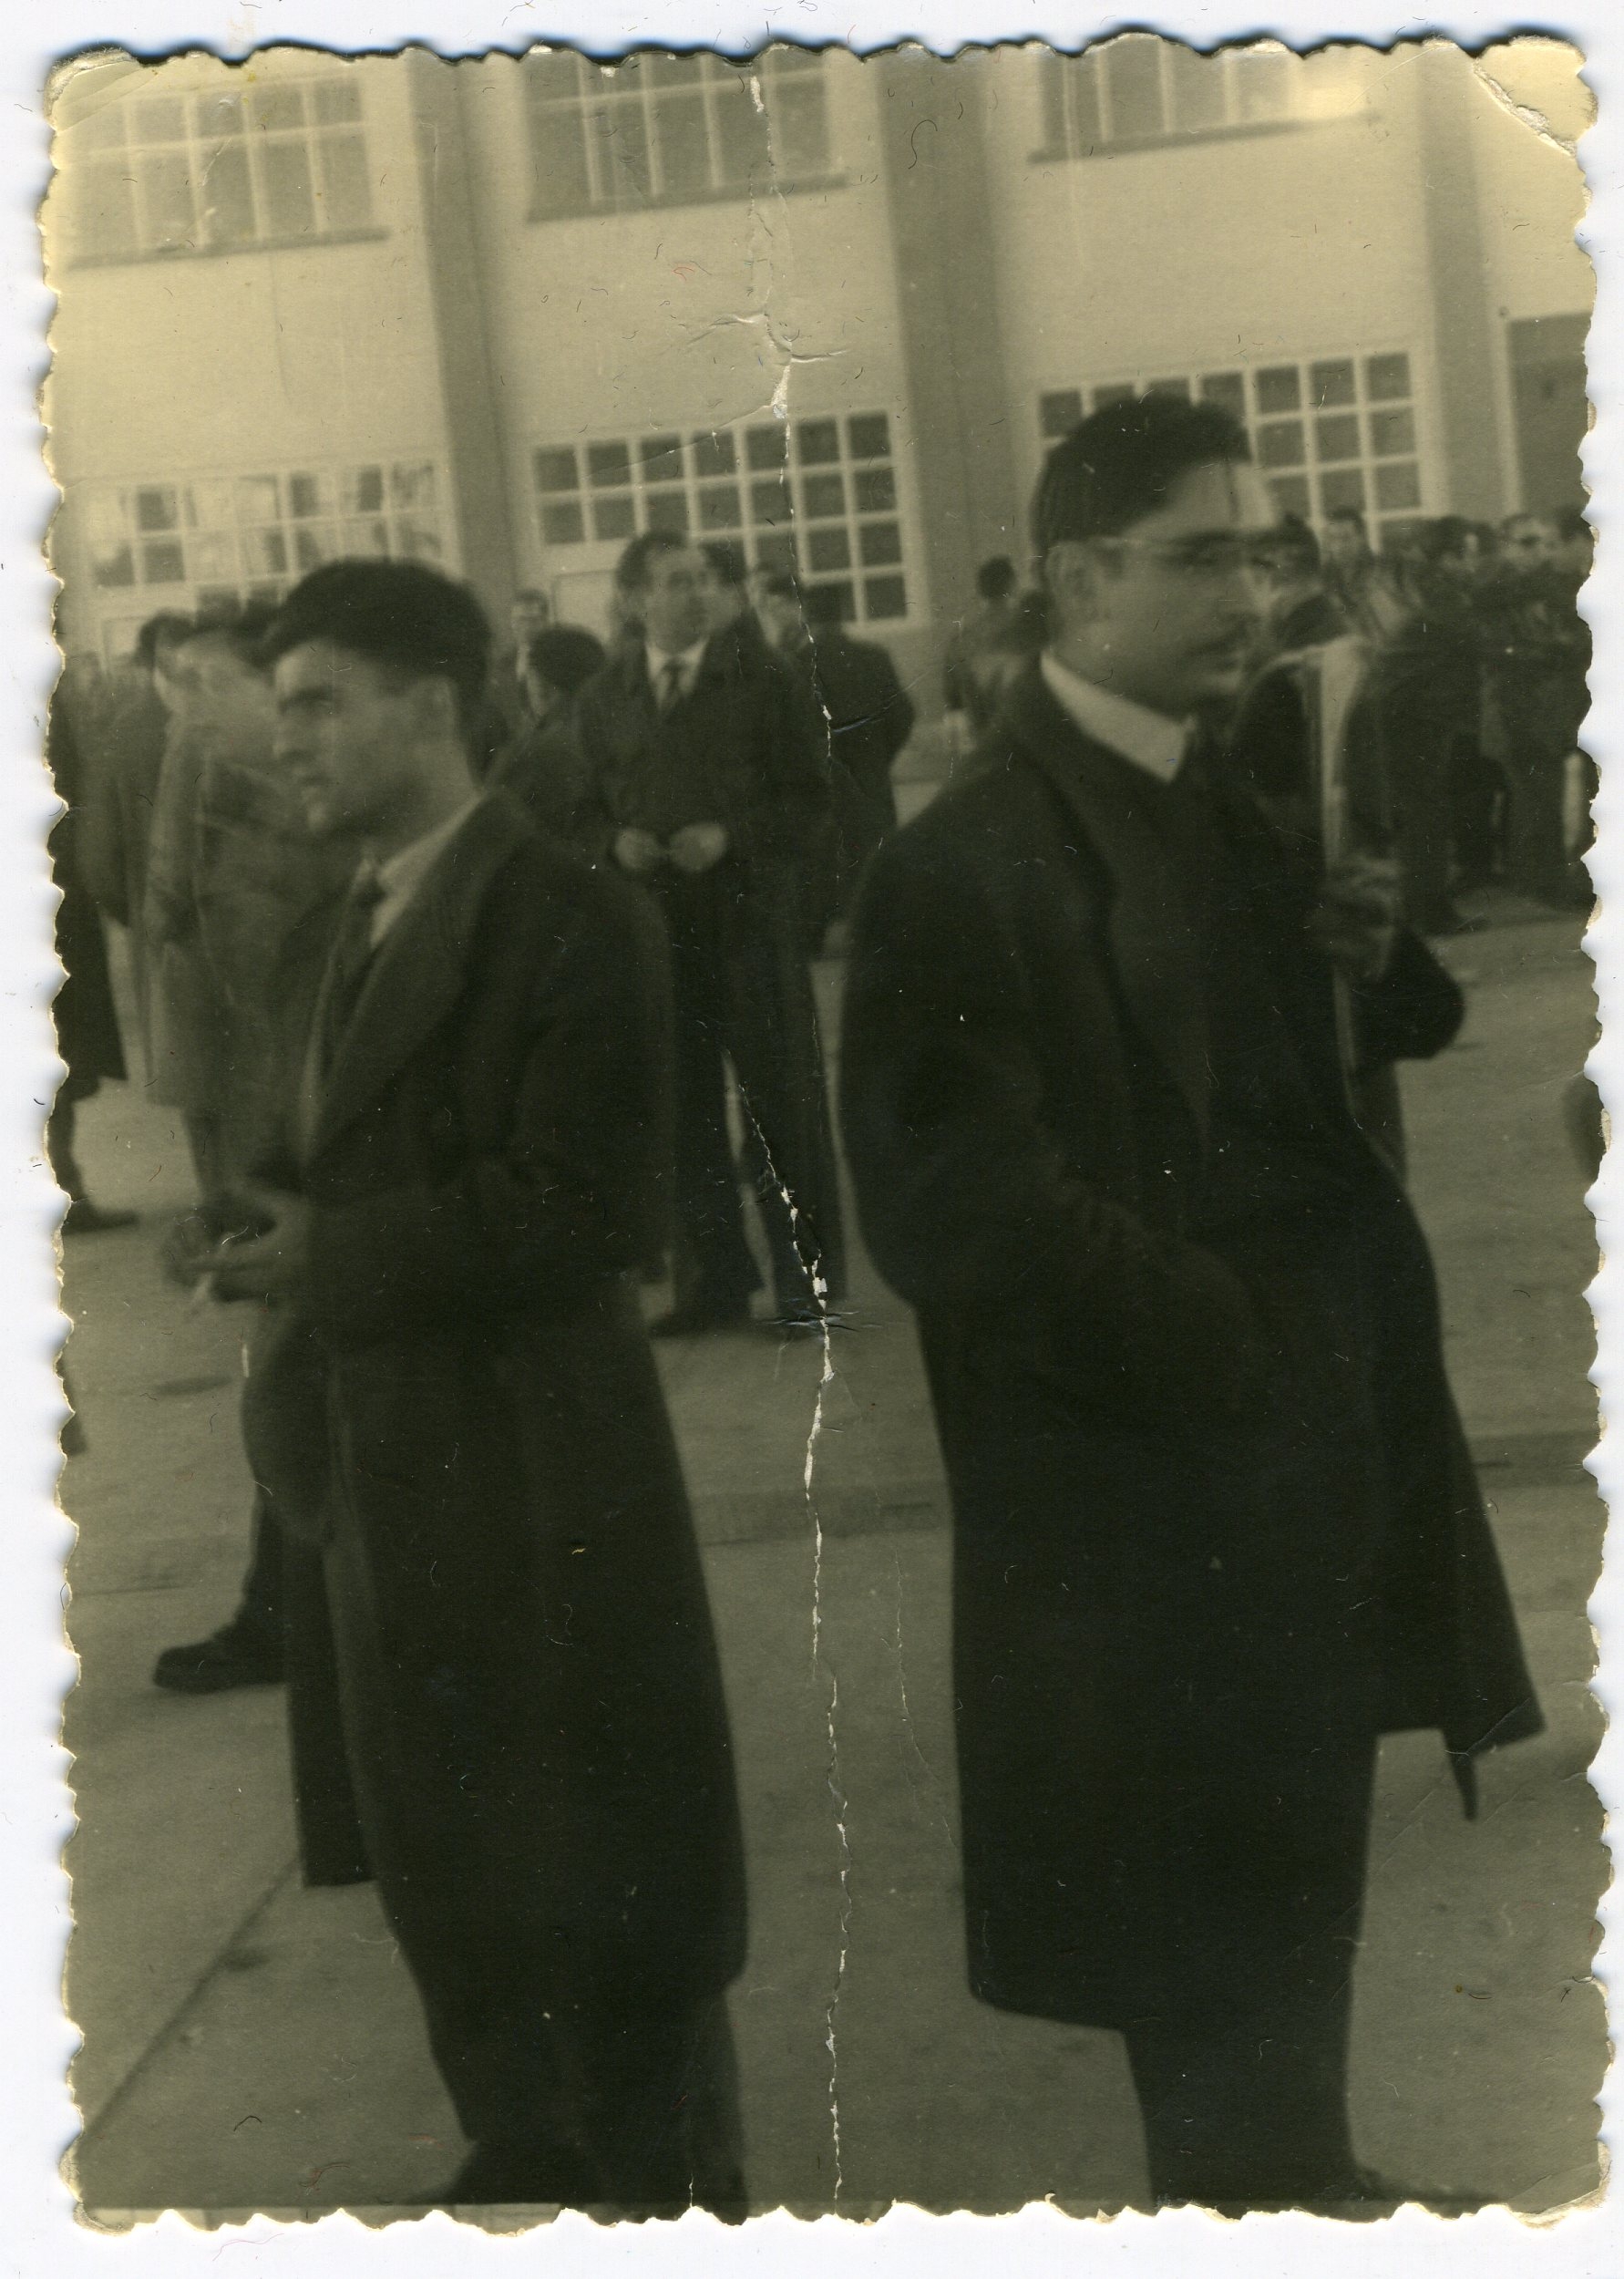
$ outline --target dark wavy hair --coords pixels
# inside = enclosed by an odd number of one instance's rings
[[[1053,448],[1045,462],[1033,500],[1032,523],[1034,549],[1041,561],[1056,543],[1115,536],[1160,508],[1179,479],[1201,465],[1247,463],[1252,455],[1244,428],[1229,411],[1213,402],[1192,403],[1172,396],[1148,395],[1117,400],[1102,407]]]

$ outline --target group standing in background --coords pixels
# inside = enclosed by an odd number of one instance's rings
[[[1348,639],[1362,645],[1365,694],[1381,727],[1393,841],[1403,872],[1406,916],[1425,934],[1449,935],[1479,922],[1460,907],[1459,896],[1500,884],[1552,909],[1588,909],[1590,898],[1582,859],[1593,777],[1578,747],[1587,704],[1589,634],[1577,604],[1591,558],[1589,531],[1580,512],[1513,514],[1496,529],[1449,516],[1416,522],[1378,556],[1357,509],[1333,509],[1319,534],[1295,515],[1278,519],[1267,577],[1269,603],[1256,639],[1255,665]],[[1000,556],[982,565],[976,604],[947,645],[943,688],[950,712],[962,716],[972,742],[986,735],[1012,680],[1043,645],[1044,603],[1039,590],[1019,594],[1012,563]]]

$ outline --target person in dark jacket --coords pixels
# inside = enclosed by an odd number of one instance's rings
[[[880,849],[858,906],[843,1038],[843,1123],[864,1233],[879,1268],[918,1313],[955,1510],[955,1666],[967,1944],[972,1989],[994,2006],[1125,2035],[1158,2203],[1385,2205],[1394,2191],[1357,2164],[1344,2101],[1350,1968],[1358,1942],[1376,1737],[1405,1727],[1439,1727],[1467,1789],[1475,1755],[1540,1723],[1443,1365],[1437,1296],[1424,1240],[1394,1176],[1349,1112],[1335,998],[1358,1064],[1439,1051],[1462,1018],[1460,992],[1396,915],[1393,872],[1368,855],[1325,873],[1295,859],[1215,755],[1201,717],[1239,693],[1259,600],[1252,551],[1272,517],[1240,427],[1218,407],[1151,397],[1103,408],[1050,454],[1033,514],[1054,619],[1051,646],[1010,697],[982,768]]]
[[[65,974],[52,1007],[65,1073],[46,1124],[46,1151],[53,1175],[68,1200],[62,1232],[67,1237],[121,1230],[135,1223],[136,1212],[97,1203],[88,1194],[76,1144],[77,1109],[107,1080],[122,1080],[127,1073],[100,908],[90,882],[95,868],[86,858],[95,832],[98,800],[106,799],[106,788],[96,784],[82,748],[70,706],[58,690],[47,725],[46,755],[54,782],[67,810],[51,832],[50,852],[60,899],[56,917],[55,945]]]
[[[1460,932],[1470,923],[1452,897],[1455,854],[1452,790],[1461,743],[1480,734],[1482,716],[1482,652],[1475,605],[1470,528],[1460,517],[1442,517],[1422,523],[1393,563],[1391,588],[1402,614],[1377,653],[1372,674],[1389,756],[1398,849],[1403,876],[1405,916],[1421,932],[1444,936]]]
[[[524,655],[521,675],[528,726],[498,760],[488,779],[493,787],[509,791],[520,801],[540,828],[592,851],[593,820],[583,759],[573,732],[574,696],[604,664],[604,647],[591,632],[578,626],[548,627],[533,635]]]
[[[982,562],[976,573],[976,603],[971,613],[957,624],[943,657],[943,696],[948,712],[964,714],[974,735],[982,733],[995,716],[1009,677],[1010,645],[1020,610],[1020,582],[1012,561],[1002,555]]]
[[[1501,727],[1507,789],[1507,871],[1518,891],[1558,909],[1589,908],[1593,897],[1569,834],[1566,810],[1568,776],[1588,702],[1589,632],[1578,610],[1578,583],[1559,556],[1557,526],[1547,518],[1524,513],[1511,518],[1503,531],[1501,555],[1478,596],[1488,679]]]
[[[314,830],[355,836],[367,851],[344,902],[289,943],[286,1105],[261,1158],[277,1224],[214,1268],[217,1291],[272,1309],[244,1396],[249,1457],[287,1530],[315,1540],[290,1579],[293,1724],[307,1873],[334,1881],[369,1866],[423,2000],[433,2049],[472,2150],[451,2191],[461,2202],[559,2202],[640,2213],[741,2205],[736,2099],[723,1992],[742,1964],[745,1921],[741,1844],[727,1725],[703,1573],[673,1438],[631,1279],[662,1201],[671,1010],[662,948],[647,906],[624,882],[538,834],[509,797],[477,795],[470,749],[485,693],[488,628],[471,593],[418,563],[338,562],[313,572],[289,595],[274,630],[277,748]]]
[[[824,828],[829,804],[827,756],[801,688],[759,638],[713,627],[714,582],[700,551],[671,534],[651,531],[629,544],[616,573],[628,613],[642,629],[581,692],[574,719],[614,865],[640,884],[660,913],[670,945],[676,1009],[674,1306],[653,1325],[656,1335],[693,1335],[745,1325],[759,1278],[743,1229],[736,1155],[727,1121],[726,1070],[733,1069],[757,1205],[771,1257],[776,1321],[790,1329],[821,1330],[843,1280],[839,1207],[822,1061],[805,946],[800,888],[806,849]]]
[[[1260,641],[1263,660],[1321,645],[1347,635],[1352,630],[1350,618],[1329,589],[1319,544],[1311,528],[1298,516],[1283,516],[1267,556],[1268,606]]]
[[[834,588],[812,586],[803,593],[787,574],[772,578],[766,590],[779,625],[779,644],[807,686],[815,719],[827,738],[835,822],[828,871],[808,932],[820,942],[830,921],[844,916],[864,866],[883,838],[897,825],[897,807],[890,772],[911,731],[916,712],[887,649],[848,633],[839,618],[839,594]]]

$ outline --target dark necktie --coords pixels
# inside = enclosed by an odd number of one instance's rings
[[[375,868],[368,864],[358,872],[343,908],[331,950],[322,1003],[320,1067],[324,1079],[330,1071],[358,1001],[373,955],[372,930],[375,912],[385,892]]]
[[[659,707],[662,714],[669,713],[683,695],[684,672],[683,659],[668,658],[661,669],[661,683],[658,698]]]

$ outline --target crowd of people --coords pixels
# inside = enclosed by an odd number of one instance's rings
[[[87,1196],[72,1149],[75,1103],[123,1067],[99,916],[129,928],[149,1083],[185,1120],[198,1201],[163,1238],[170,1273],[246,1311],[253,1552],[239,1614],[214,1637],[160,1656],[157,1682],[190,1693],[288,1678],[304,1872],[313,1882],[376,1878],[471,2150],[454,2197],[740,2212],[745,2198],[725,1990],[742,1964],[746,1908],[726,1715],[684,1485],[646,1339],[745,1331],[761,1280],[744,1212],[757,1212],[776,1334],[832,1336],[845,1293],[843,1211],[810,964],[833,935],[848,952],[841,1129],[869,1251],[919,1317],[959,1528],[956,1670],[971,1980],[989,2003],[1126,2034],[1158,2200],[1383,2200],[1353,2158],[1344,2104],[1348,1954],[1356,1938],[1376,1736],[1406,1725],[1442,1729],[1468,1796],[1475,1756],[1539,1724],[1443,1366],[1435,1294],[1385,1111],[1395,1062],[1449,1043],[1462,998],[1422,937],[1465,922],[1454,894],[1500,867],[1546,901],[1572,900],[1578,836],[1561,805],[1583,702],[1578,545],[1531,516],[1498,536],[1437,522],[1379,563],[1352,517],[1316,535],[1273,514],[1239,428],[1219,410],[1150,397],[1102,410],[1050,454],[1033,510],[1037,589],[993,562],[946,658],[948,704],[975,724],[974,757],[914,828],[899,832],[890,772],[915,716],[891,661],[786,576],[658,531],[626,546],[607,644],[519,595],[503,657],[470,591],[416,563],[331,562],[273,607],[151,622],[119,689],[68,682],[57,706],[65,1084],[51,1126],[72,1235],[127,1222]]]
[[[1361,644],[1362,675],[1383,747],[1395,841],[1404,871],[1407,916],[1427,934],[1448,935],[1482,921],[1460,902],[1481,890],[1502,885],[1552,909],[1588,908],[1590,898],[1582,861],[1593,778],[1578,737],[1588,704],[1588,631],[1577,604],[1591,560],[1591,533],[1581,511],[1514,514],[1496,527],[1451,516],[1418,522],[1379,556],[1357,509],[1331,510],[1320,534],[1299,518],[1283,517],[1259,566],[1264,598],[1251,662],[1259,673],[1279,657],[1350,639]],[[976,605],[953,636],[945,667],[946,703],[967,719],[971,743],[988,732],[1008,686],[1045,644],[1047,610],[1042,590],[1022,590],[1013,563],[1000,556],[982,565]]]

